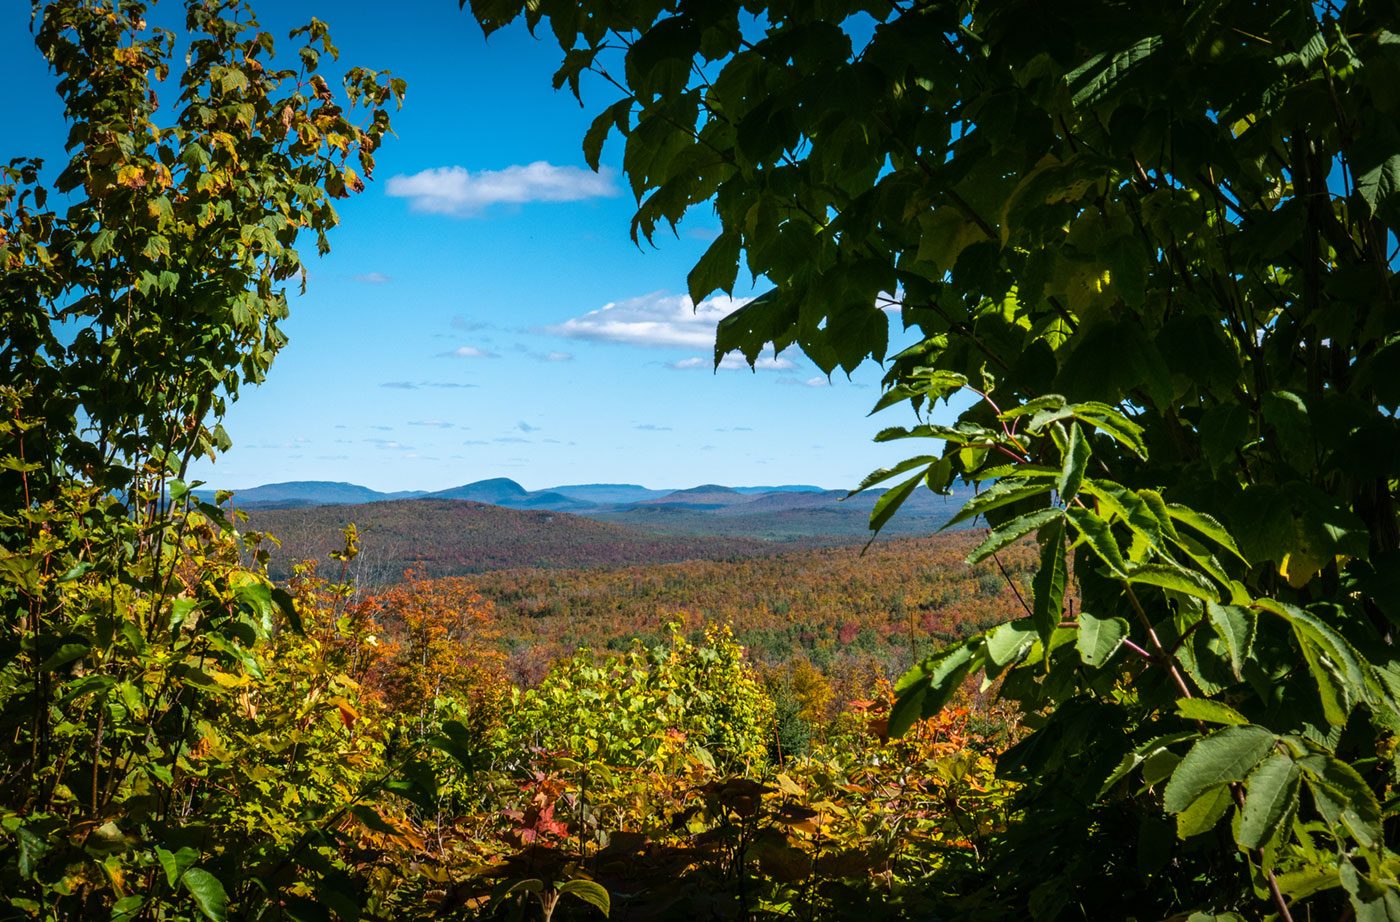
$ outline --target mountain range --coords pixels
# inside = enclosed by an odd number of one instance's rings
[[[293,560],[319,559],[339,545],[341,529],[354,522],[365,536],[359,581],[373,584],[397,578],[406,567],[419,566],[432,575],[454,575],[517,567],[562,568],[633,565],[697,559],[733,559],[869,540],[868,519],[881,491],[869,491],[847,499],[845,492],[804,485],[735,488],[711,483],[678,490],[654,490],[633,484],[579,484],[529,491],[513,480],[497,477],[435,492],[382,493],[355,484],[311,481],[270,484],[236,492],[232,504],[249,512],[252,526],[277,536],[282,546],[272,551],[271,571],[284,576]],[[924,535],[938,531],[961,505],[962,497],[948,498],[917,490],[884,529],[886,537]]]
[[[246,509],[304,508],[325,505],[353,505],[408,499],[463,500],[521,510],[560,512],[623,521],[640,519],[655,525],[661,517],[681,511],[733,517],[798,510],[835,509],[867,515],[883,491],[873,490],[848,498],[845,492],[798,484],[739,487],[705,484],[683,489],[651,489],[635,484],[611,484],[599,483],[562,485],[531,491],[510,478],[492,478],[437,491],[408,491],[382,492],[351,483],[323,481],[296,481],[266,484],[234,492],[234,505]],[[935,514],[948,512],[947,499],[917,490],[904,505],[907,514]],[[202,498],[211,498],[214,491],[200,490]]]

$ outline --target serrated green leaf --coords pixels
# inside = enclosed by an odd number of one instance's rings
[[[933,716],[943,708],[972,669],[983,661],[982,638],[974,637],[945,648],[927,658],[904,674],[895,686],[896,700],[887,728],[889,736],[900,736],[917,718]]]
[[[923,455],[903,460],[891,468],[881,468],[867,475],[856,488],[847,493],[847,499],[879,483],[919,467],[925,467],[938,463],[939,457],[932,455]]]
[[[1085,479],[1081,489],[1098,500],[1101,513],[1106,511],[1121,520],[1135,534],[1141,536],[1152,548],[1160,550],[1162,546],[1162,530],[1152,507],[1136,493],[1112,481]]]
[[[1063,461],[1062,470],[1057,483],[1057,491],[1062,502],[1070,502],[1077,493],[1084,478],[1085,469],[1091,454],[1091,445],[1077,422],[1070,426],[1068,442],[1063,452]]]
[[[1115,577],[1126,578],[1127,574],[1126,565],[1116,539],[1113,535],[1109,524],[1089,509],[1078,507],[1070,507],[1067,511],[1068,518],[1095,554],[1109,569]]]
[[[1274,745],[1277,736],[1263,727],[1251,725],[1240,727],[1227,727],[1197,742],[1174,772],[1164,791],[1163,808],[1172,813],[1180,813],[1210,786],[1224,782],[1242,781]]]
[[[1206,610],[1211,626],[1226,645],[1235,675],[1240,676],[1243,663],[1251,656],[1257,618],[1253,611],[1237,606],[1226,606],[1207,601]]]
[[[1063,510],[1056,507],[1049,507],[1024,514],[994,529],[984,541],[967,556],[968,564],[975,564],[1049,523],[1063,518]]]
[[[1243,562],[1249,562],[1241,553],[1233,538],[1223,526],[1214,518],[1179,504],[1167,504],[1168,514],[1171,518],[1194,529],[1226,549]]]
[[[1314,753],[1298,760],[1319,811],[1330,824],[1342,823],[1362,847],[1373,848],[1381,841],[1383,815],[1378,799],[1371,788],[1356,770],[1330,753]]]
[[[1128,571],[1127,580],[1132,583],[1150,585],[1195,597],[1208,602],[1218,602],[1220,597],[1214,585],[1205,577],[1192,571],[1169,564],[1161,563],[1149,563],[1136,566]]]
[[[1244,847],[1254,849],[1262,848],[1288,826],[1297,810],[1299,797],[1300,771],[1290,754],[1277,753],[1270,756],[1251,772],[1245,781],[1246,795],[1236,836],[1238,842]]]
[[[687,275],[688,288],[693,304],[698,305],[714,291],[719,290],[732,294],[739,266],[741,237],[737,232],[725,231],[715,239]]]
[[[886,492],[879,497],[873,507],[869,523],[869,529],[877,534],[889,519],[920,484],[923,480],[927,472],[925,471],[918,474]]]
[[[1142,438],[1143,428],[1110,405],[1095,401],[1074,404],[1071,408],[1074,416],[1084,422],[1090,423],[1145,461],[1148,457],[1146,445]]]
[[[958,513],[944,525],[943,529],[973,518],[986,512],[1028,498],[1048,493],[1052,487],[1046,483],[1025,483],[1010,481],[998,481],[986,490],[978,494],[966,503]]]

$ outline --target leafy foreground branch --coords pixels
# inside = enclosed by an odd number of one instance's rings
[[[722,231],[688,277],[693,300],[733,287],[741,264],[773,286],[720,323],[715,356],[797,346],[827,373],[888,356],[892,313],[918,342],[889,358],[879,410],[905,406],[915,419],[877,438],[933,440],[931,449],[862,483],[893,482],[871,518],[877,530],[915,489],[945,491],[955,478],[987,487],[964,511],[994,528],[974,559],[1032,535],[1042,550],[1029,613],[929,657],[899,682],[893,729],[938,712],[964,678],[983,672],[1020,706],[1032,733],[999,759],[1000,775],[1020,781],[1023,818],[992,855],[1000,874],[985,885],[1030,918],[1400,918],[1396,847],[1397,621],[1400,333],[1394,267],[1400,212],[1400,16],[1393,4],[1344,2],[892,2],[631,4],[470,0],[487,33],[523,15],[531,29],[547,21],[564,55],[555,87],[606,86],[623,94],[599,113],[582,146],[594,165],[614,130],[638,205],[632,233],[648,238],[696,206],[714,207]],[[951,426],[929,417],[940,400],[964,408]],[[1071,585],[1082,603],[1076,612],[1063,603]]]

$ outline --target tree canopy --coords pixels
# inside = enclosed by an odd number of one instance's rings
[[[877,411],[900,407],[914,419],[879,435],[930,447],[860,485],[894,482],[871,518],[877,529],[916,488],[944,491],[956,477],[986,487],[962,512],[993,527],[974,560],[1034,535],[1042,556],[1024,617],[943,649],[903,678],[892,728],[937,711],[966,676],[981,672],[1021,705],[1035,732],[1001,759],[1002,774],[1022,781],[1027,820],[999,848],[1002,876],[987,892],[1035,918],[1258,914],[1400,919],[1393,822],[1400,666],[1394,647],[1400,550],[1395,488],[1400,477],[1400,326],[1394,268],[1400,213],[1400,7],[1391,2],[1103,2],[824,0],[820,2],[606,2],[470,0],[487,33],[523,15],[532,29],[547,23],[563,54],[554,84],[579,93],[585,71],[618,89],[582,141],[594,167],[613,131],[624,139],[623,167],[638,201],[632,235],[647,240],[694,208],[713,208],[722,231],[688,276],[696,303],[746,270],[772,287],[720,323],[715,356],[797,346],[828,374],[875,358],[887,369]],[[919,343],[889,356],[889,324],[897,318]],[[951,425],[935,407],[945,401],[960,409]]]

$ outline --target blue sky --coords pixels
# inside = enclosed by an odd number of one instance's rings
[[[393,7],[365,2],[308,3],[258,3],[264,26],[279,37],[314,14],[329,23],[344,64],[387,69],[408,80],[407,102],[393,120],[396,133],[377,154],[376,178],[362,195],[338,205],[343,224],[331,234],[332,254],[317,260],[312,239],[302,242],[310,272],[307,295],[293,298],[287,345],[261,388],[246,390],[224,422],[236,446],[214,464],[201,463],[193,474],[215,486],[236,488],[283,480],[344,480],[380,489],[438,489],[490,477],[512,477],[531,489],[568,482],[633,482],[655,487],[797,483],[849,488],[870,470],[902,458],[902,447],[870,443],[877,429],[903,421],[897,410],[866,418],[879,393],[880,367],[868,361],[853,377],[826,378],[796,350],[765,359],[753,373],[735,357],[712,373],[713,324],[733,306],[724,297],[694,311],[684,294],[686,274],[718,228],[708,209],[692,214],[676,235],[658,233],[655,247],[635,247],[627,234],[635,203],[619,170],[622,147],[614,138],[604,150],[602,175],[587,170],[579,146],[593,114],[618,97],[611,87],[584,82],[585,108],[549,83],[559,53],[546,27],[538,41],[518,26],[485,38],[453,0],[418,0]],[[29,40],[27,3],[9,3],[0,24],[0,73],[16,91],[4,95],[0,158],[43,155],[58,164],[65,129],[53,82]],[[177,3],[158,4],[161,18],[179,13]]]

